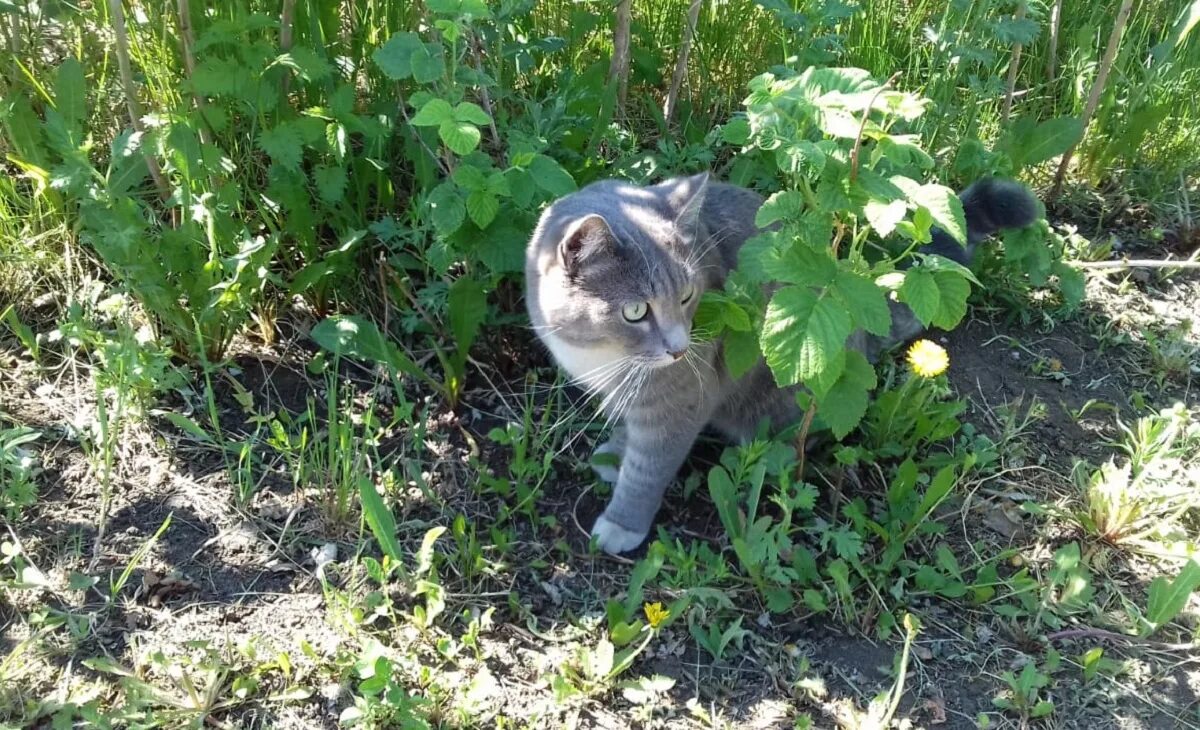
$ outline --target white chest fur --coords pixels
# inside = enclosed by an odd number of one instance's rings
[[[623,369],[615,363],[625,355],[620,350],[600,346],[592,347],[584,347],[569,343],[552,333],[543,338],[558,363],[577,383],[585,388],[608,392],[620,383]]]

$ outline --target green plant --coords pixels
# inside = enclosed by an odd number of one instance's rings
[[[1002,673],[1001,678],[1008,687],[1008,691],[993,698],[993,704],[999,709],[1017,714],[1025,722],[1050,715],[1055,710],[1053,701],[1042,698],[1041,691],[1051,683],[1051,674],[1057,667],[1059,660],[1051,649],[1051,655],[1047,656],[1046,671],[1040,671],[1035,662],[1031,660],[1026,663],[1018,674],[1008,671]]]
[[[1114,457],[1094,471],[1083,462],[1077,462],[1071,474],[1084,502],[1084,509],[1074,512],[1075,519],[1091,534],[1113,544],[1135,544],[1151,539],[1167,539],[1177,532],[1180,518],[1197,506],[1192,466],[1195,461],[1196,447],[1200,442],[1200,429],[1182,403],[1138,419],[1132,427],[1117,421],[1123,438],[1114,445],[1126,455],[1126,462],[1119,464]]]
[[[0,509],[8,520],[17,520],[22,511],[36,503],[37,487],[36,478],[40,470],[36,456],[26,447],[41,438],[42,433],[34,429],[23,427],[0,428]]]

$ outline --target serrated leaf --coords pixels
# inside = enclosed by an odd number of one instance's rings
[[[318,166],[313,171],[313,180],[322,201],[331,205],[338,203],[343,199],[347,180],[346,170],[339,166]]]
[[[545,155],[539,154],[535,155],[529,166],[534,182],[538,187],[555,196],[564,196],[576,190],[576,184],[572,176],[554,159]]]
[[[751,260],[751,269],[763,273],[767,280],[814,287],[822,287],[832,283],[837,273],[837,265],[831,253],[826,248],[816,248],[801,241],[793,240],[788,244],[788,230],[776,234],[769,234],[772,238],[755,237],[756,244],[746,256]]]
[[[326,60],[311,49],[303,46],[295,46],[286,53],[282,54],[276,58],[275,63],[292,68],[298,76],[306,81],[319,81],[328,77],[332,71],[332,67]]]
[[[890,333],[892,321],[885,293],[874,281],[856,273],[844,269],[838,272],[833,285],[832,293],[851,315],[857,327],[877,335],[886,336]]]
[[[452,177],[455,183],[462,188],[471,191],[481,191],[487,189],[488,182],[487,177],[482,170],[470,164],[461,164],[455,170]]]
[[[416,114],[411,118],[410,123],[414,126],[440,126],[446,123],[455,121],[453,107],[443,99],[437,98],[432,98],[424,104]]]
[[[824,372],[836,361],[836,355],[841,352],[852,329],[851,319],[842,307],[830,298],[819,298],[805,287],[789,286],[776,292],[767,308],[761,341],[767,361],[778,382],[784,386],[799,383],[819,375],[830,375]]]
[[[760,228],[765,228],[780,220],[793,220],[797,218],[803,213],[805,205],[803,194],[798,191],[781,191],[773,194],[760,206],[755,216],[755,225]]]
[[[736,380],[758,363],[761,356],[758,334],[752,330],[727,330],[723,340],[723,350],[726,367],[731,377]]]
[[[879,236],[886,237],[894,231],[898,223],[903,220],[907,210],[907,206],[903,200],[896,200],[886,203],[870,200],[864,206],[864,214],[871,226]]]
[[[869,391],[875,387],[877,382],[875,370],[861,353],[855,351],[847,351],[844,368],[839,378],[823,397],[818,400],[819,408],[818,412],[838,440],[842,439],[858,425],[867,409],[869,400]]]
[[[940,295],[938,285],[932,273],[919,267],[905,271],[904,280],[897,293],[900,300],[909,306],[914,314],[923,325],[928,326],[940,313]]]
[[[501,171],[495,171],[488,177],[487,181],[486,190],[494,196],[503,197],[509,197],[511,194],[508,179]]]
[[[411,67],[413,79],[419,83],[430,83],[441,79],[445,73],[445,64],[443,58],[443,50],[441,44],[425,43],[413,51],[411,58]]]
[[[428,200],[431,213],[431,221],[438,233],[444,236],[448,236],[460,228],[465,218],[466,210],[463,199],[452,183],[446,182],[436,187],[430,194]]]
[[[485,190],[476,190],[469,193],[465,202],[467,213],[475,224],[482,229],[487,228],[495,218],[499,210],[499,203],[496,197]]]
[[[1007,263],[1014,266],[1029,277],[1030,282],[1036,286],[1045,285],[1052,270],[1052,258],[1050,250],[1046,244],[1043,231],[1040,226],[1035,225],[1024,228],[1005,231],[1003,236],[1005,259]]]
[[[952,189],[941,185],[929,183],[907,191],[910,202],[927,210],[935,224],[960,243],[965,243],[967,239],[966,221],[961,202]]]
[[[259,134],[258,145],[277,165],[290,170],[299,171],[302,159],[302,137],[299,129],[289,122],[283,122],[270,129],[265,130]]]
[[[934,325],[944,330],[949,331],[958,325],[967,312],[967,300],[970,294],[970,283],[962,276],[956,272],[945,270],[932,273],[937,284],[939,299],[937,315],[931,320]]]
[[[460,121],[469,122],[478,125],[484,125],[490,123],[491,119],[483,109],[477,105],[471,102],[460,102],[454,109],[454,118]]]
[[[411,32],[402,32],[395,34],[383,45],[376,49],[372,55],[374,62],[387,77],[393,80],[403,80],[412,76],[412,54],[423,45],[419,35]]]
[[[744,145],[749,140],[751,132],[749,122],[745,117],[737,117],[732,119],[722,127],[721,132],[722,139],[725,143],[735,145]]]
[[[460,156],[469,154],[478,146],[481,140],[480,130],[472,124],[467,122],[449,121],[441,124],[439,128],[439,135],[448,148]]]
[[[1086,281],[1082,271],[1060,261],[1054,263],[1052,270],[1059,280],[1059,289],[1064,303],[1068,309],[1074,309],[1081,304],[1085,296]]]

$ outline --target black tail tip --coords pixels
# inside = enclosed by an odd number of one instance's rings
[[[1003,229],[1022,228],[1031,224],[1042,216],[1042,208],[1038,200],[1026,186],[1015,181],[996,178],[982,178],[967,188],[960,197],[971,228],[978,228],[990,232]]]

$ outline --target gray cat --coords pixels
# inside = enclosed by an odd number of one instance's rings
[[[690,342],[692,319],[704,291],[721,288],[728,273],[736,267],[739,248],[758,232],[753,219],[764,199],[752,191],[712,181],[705,173],[643,187],[612,180],[594,183],[546,208],[526,250],[526,302],[535,332],[577,384],[601,398],[601,408],[616,426],[609,441],[595,451],[619,456],[620,467],[597,467],[600,478],[615,485],[613,496],[591,531],[601,549],[614,554],[637,548],[646,538],[665,493],[703,428],[714,429],[736,444],[750,440],[765,418],[775,430],[794,424],[801,417],[792,389],[780,389],[763,359],[735,381],[725,369],[721,341]],[[974,184],[960,195],[968,223],[968,245],[962,246],[940,230],[923,250],[969,264],[976,246],[997,229],[1028,226],[1039,214],[1035,198],[1020,184],[987,179]],[[922,327],[906,306],[892,301],[893,328],[887,340],[859,332],[848,343],[873,360],[883,349],[920,333]]]

